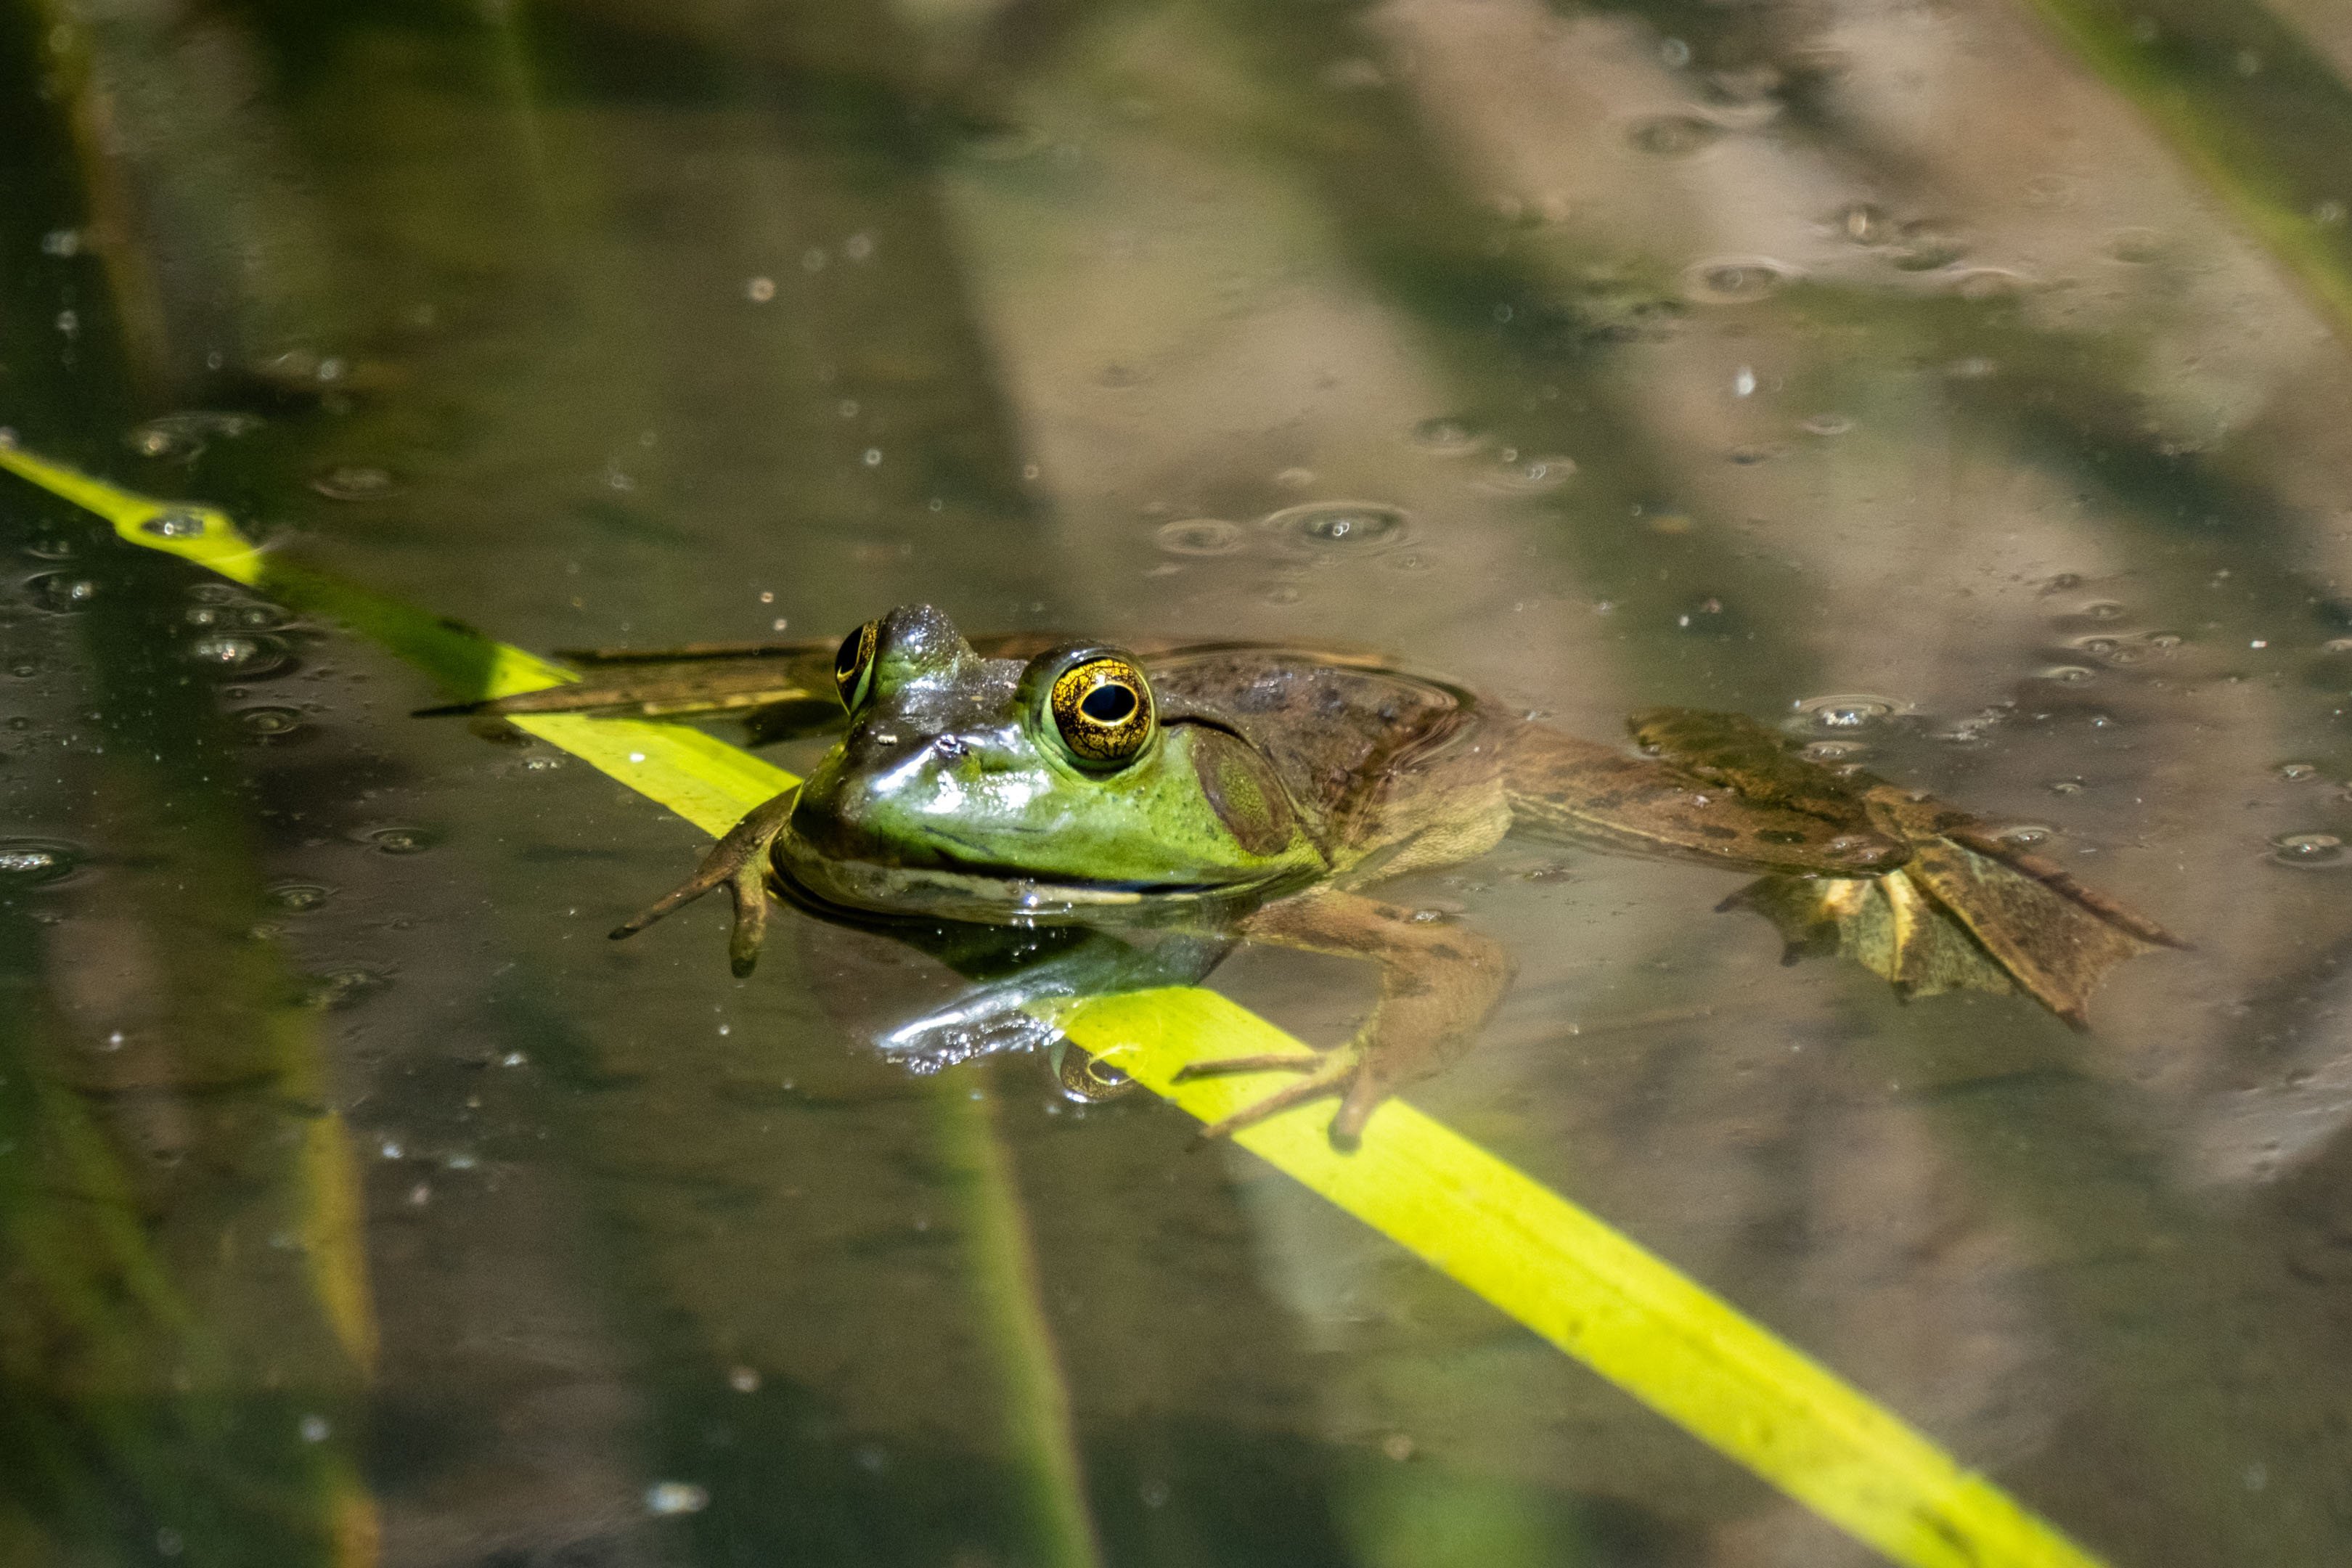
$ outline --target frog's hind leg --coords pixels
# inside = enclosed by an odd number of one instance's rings
[[[751,811],[711,847],[688,880],[609,933],[613,941],[626,938],[724,884],[734,904],[730,955],[731,971],[739,979],[751,973],[762,941],[768,910],[766,879],[769,848],[788,817],[796,798],[796,790],[787,790]]]
[[[1206,1126],[1198,1136],[1205,1140],[1230,1134],[1300,1103],[1337,1095],[1341,1102],[1328,1131],[1334,1146],[1351,1150],[1378,1105],[1407,1083],[1430,1076],[1465,1054],[1511,982],[1514,965],[1500,945],[1467,928],[1423,922],[1406,910],[1356,895],[1328,890],[1281,900],[1260,910],[1242,929],[1244,939],[1376,962],[1381,965],[1381,997],[1353,1040],[1330,1051],[1264,1055],[1192,1062],[1177,1074],[1179,1079],[1265,1071],[1298,1071],[1302,1079]]]

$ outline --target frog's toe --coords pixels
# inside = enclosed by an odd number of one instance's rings
[[[730,945],[730,969],[739,979],[751,973],[764,935],[768,907],[765,879],[769,847],[789,814],[794,796],[789,791],[752,811],[706,854],[691,879],[609,933],[613,941],[626,938],[721,886],[727,886],[735,910]]]
[[[1216,1059],[1190,1064],[1177,1072],[1177,1081],[1242,1072],[1294,1070],[1305,1074],[1300,1079],[1201,1129],[1195,1138],[1199,1142],[1222,1138],[1261,1122],[1297,1105],[1336,1095],[1343,1099],[1329,1131],[1333,1146],[1346,1152],[1357,1147],[1364,1123],[1390,1089],[1363,1068],[1362,1054],[1352,1044],[1327,1053],[1289,1053]]]

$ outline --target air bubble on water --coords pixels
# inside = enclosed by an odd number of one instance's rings
[[[2320,832],[2302,832],[2278,835],[2271,839],[2273,859],[2278,863],[2301,868],[2337,866],[2345,863],[2342,839],[2336,836]]]
[[[312,1415],[303,1416],[298,1425],[298,1432],[302,1441],[310,1444],[322,1443],[331,1434],[331,1426],[323,1416]]]
[[[281,638],[263,634],[236,633],[205,636],[190,642],[185,652],[192,660],[212,670],[241,679],[250,679],[278,671],[292,659],[292,650]]]
[[[332,889],[321,885],[300,882],[289,882],[271,886],[265,895],[268,901],[278,909],[290,912],[303,912],[320,907],[332,896]]]
[[[760,1373],[749,1365],[739,1365],[730,1370],[728,1378],[729,1386],[737,1393],[747,1394],[757,1392],[761,1385],[761,1380]]]
[[[2097,671],[2083,666],[2062,665],[2045,668],[2036,673],[2039,679],[2064,684],[2083,684],[2095,679]]]
[[[1247,532],[1241,525],[1226,520],[1209,518],[1188,518],[1163,523],[1153,531],[1156,547],[1171,554],[1188,556],[1212,556],[1235,552],[1245,547]]]
[[[1444,417],[1433,417],[1418,422],[1410,431],[1410,439],[1415,447],[1439,456],[1461,456],[1472,452],[1484,444],[1484,437],[1463,421]]]
[[[1263,603],[1276,606],[1287,606],[1297,604],[1301,597],[1301,591],[1294,585],[1286,584],[1276,584],[1263,589],[1258,596]]]
[[[2317,777],[2320,771],[2316,765],[2305,763],[2291,762],[2278,765],[2275,771],[2280,779],[2290,782],[2301,782]]]
[[[2019,824],[1998,828],[1994,836],[2002,842],[2020,847],[2031,847],[2046,842],[2055,836],[2055,829],[2048,826],[2037,824]]]
[[[1659,157],[1683,157],[1692,155],[1714,144],[1726,134],[1725,127],[1692,115],[1664,115],[1648,118],[1630,127],[1626,134],[1629,143],[1638,151]]]
[[[2030,287],[2030,280],[2023,274],[2000,268],[1979,268],[1962,270],[1952,279],[1952,290],[1965,300],[1979,302],[2015,298]]]
[[[1868,693],[1842,693],[1799,700],[1793,706],[1798,713],[1808,716],[1816,727],[1826,730],[1851,730],[1867,728],[1901,712],[1908,711],[1911,705],[1896,699]]]
[[[1551,454],[1530,457],[1514,456],[1483,471],[1475,481],[1478,488],[1493,493],[1520,496],[1548,494],[1566,485],[1578,469],[1574,460],[1562,455]]]
[[[65,841],[33,837],[0,837],[0,887],[37,886],[57,881],[70,874],[83,858],[81,847]]]
[[[2185,639],[2180,634],[2170,632],[2152,632],[2144,635],[2142,640],[2150,647],[2161,650],[2168,650],[2179,647]]]
[[[1685,266],[1681,275],[1681,289],[1685,297],[1699,303],[1737,304],[1765,299],[1801,275],[1791,264],[1765,256],[1736,256],[1703,259]]]
[[[236,710],[236,725],[247,735],[259,739],[269,739],[289,735],[303,727],[304,716],[299,709],[280,706],[256,706]]]
[[[2063,795],[2078,795],[2084,788],[2084,781],[2079,777],[2064,777],[2048,781],[2045,787],[2052,793]]]
[[[1839,414],[1824,413],[1808,418],[1802,422],[1801,428],[1809,434],[1824,437],[1839,436],[1849,432],[1854,427],[1854,422],[1849,417]]]
[[[2112,601],[2093,601],[2083,605],[2074,613],[2085,618],[2096,620],[2110,620],[2121,618],[2127,613],[2125,605]]]
[[[1836,763],[1854,761],[1869,754],[1871,748],[1860,742],[1843,740],[1818,740],[1808,743],[1801,748],[1801,755],[1807,760],[1822,763]]]
[[[403,826],[391,826],[376,829],[365,835],[363,841],[379,852],[393,855],[404,855],[419,853],[430,848],[438,841],[436,836],[425,829]]]
[[[390,985],[390,976],[380,971],[362,965],[343,965],[312,975],[304,998],[307,1005],[319,1010],[338,1011],[354,1006]],[[397,1158],[396,1145],[387,1144],[385,1158]]]
[[[185,624],[198,628],[258,630],[279,626],[286,620],[285,613],[277,606],[263,602],[213,600],[194,605],[183,615]]]
[[[208,528],[208,521],[202,514],[188,510],[179,510],[162,512],[144,520],[139,526],[142,531],[160,538],[196,538],[205,535]]]
[[[709,1506],[709,1495],[706,1488],[694,1483],[678,1481],[662,1481],[648,1487],[644,1497],[646,1510],[659,1517],[700,1512]]]
[[[25,585],[27,597],[36,605],[53,613],[62,614],[74,613],[85,609],[96,597],[99,588],[96,581],[68,573],[51,573],[38,575],[27,581]]]
[[[1921,271],[1936,269],[1956,261],[1967,253],[1967,247],[1955,232],[1931,220],[1916,220],[1902,226],[1888,258],[1893,266],[1902,270]]]
[[[1847,238],[1857,245],[1872,246],[1883,243],[1892,236],[1895,226],[1884,210],[1870,203],[1853,203],[1845,207],[1838,216],[1838,225]]]
[[[403,487],[392,473],[381,468],[358,465],[341,465],[324,470],[311,479],[310,485],[314,491],[331,500],[348,501],[364,501],[386,499],[401,494]]]
[[[1309,503],[1279,510],[1262,520],[1262,528],[1288,541],[1319,550],[1365,551],[1402,544],[1411,536],[1409,514],[1400,508],[1377,502],[1344,500]]]
[[[183,428],[173,428],[159,421],[135,426],[124,436],[125,445],[138,456],[157,460],[191,461],[204,451],[206,444],[200,434]]]

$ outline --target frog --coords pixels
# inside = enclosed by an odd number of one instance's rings
[[[862,624],[841,640],[572,654],[603,677],[457,709],[488,717],[560,710],[677,720],[733,714],[760,742],[834,722],[844,731],[803,780],[751,810],[712,847],[688,879],[610,933],[625,940],[716,889],[731,897],[730,968],[751,974],[778,900],[827,918],[899,917],[1007,928],[1164,928],[1362,961],[1377,972],[1377,999],[1349,1039],[1327,1048],[1204,1059],[1182,1074],[1287,1073],[1289,1081],[1200,1132],[1219,1139],[1307,1102],[1336,1100],[1327,1135],[1337,1149],[1355,1149],[1381,1103],[1461,1058],[1513,983],[1513,956],[1474,925],[1381,898],[1381,883],[1476,859],[1510,837],[1761,873],[1718,907],[1752,909],[1779,928],[1786,961],[1835,953],[1858,962],[1910,997],[1959,990],[2020,993],[2081,1029],[2090,990],[2123,959],[2185,942],[1969,813],[1863,771],[1802,755],[1791,737],[1748,715],[1659,707],[1630,714],[1625,743],[1591,742],[1374,654],[1272,642],[1112,643],[1034,633],[968,639],[939,608],[912,603]]]

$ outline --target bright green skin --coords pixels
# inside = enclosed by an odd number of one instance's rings
[[[1212,797],[1201,775],[1233,748],[1228,735],[1181,719],[1159,724],[1140,754],[1117,768],[1085,766],[1060,740],[1043,689],[1055,666],[979,658],[937,613],[916,607],[887,616],[870,688],[847,736],[813,771],[772,850],[776,868],[785,884],[847,907],[1004,922],[1160,918],[1179,910],[1244,907],[1325,878],[1332,864],[1310,831],[1311,817],[1293,808],[1255,815],[1245,840]],[[1282,786],[1262,767],[1244,785]]]

